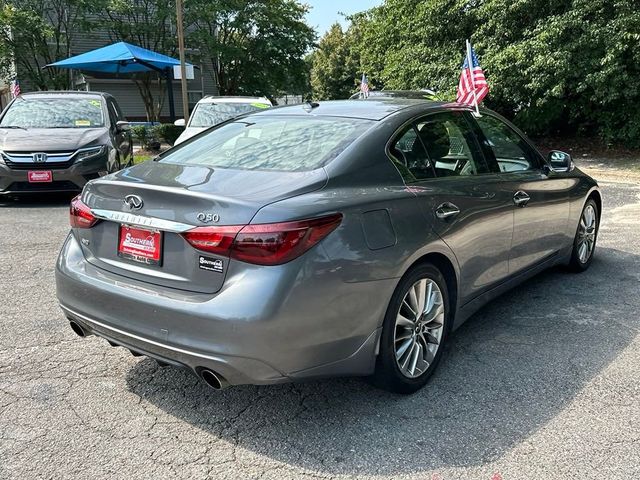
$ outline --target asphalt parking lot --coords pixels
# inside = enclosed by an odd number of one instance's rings
[[[55,300],[54,261],[68,229],[68,197],[3,203],[0,212],[0,479],[69,478],[133,478],[138,479],[199,478],[258,479],[319,478],[522,479],[640,479],[640,182],[620,176],[601,179],[605,210],[595,259],[590,272],[575,276],[556,269],[542,274],[483,308],[453,335],[442,364],[427,387],[413,396],[398,396],[379,391],[357,378],[268,387],[236,387],[217,393],[186,372],[158,367],[154,361],[135,357],[96,338],[80,339],[71,331]]]

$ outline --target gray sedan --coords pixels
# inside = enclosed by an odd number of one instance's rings
[[[382,99],[324,102],[274,109],[239,118],[202,134],[150,161],[89,182],[71,205],[71,230],[57,262],[57,291],[61,306],[78,336],[96,334],[116,346],[156,359],[160,364],[188,368],[217,390],[235,384],[267,384],[338,375],[371,376],[379,387],[408,394],[423,386],[436,368],[450,333],[484,303],[546,268],[561,264],[576,272],[587,270],[593,258],[602,204],[596,181],[575,168],[568,154],[555,150],[545,159],[518,129],[488,109],[478,118],[466,107],[422,100]]]

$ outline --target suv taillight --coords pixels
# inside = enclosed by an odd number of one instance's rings
[[[91,209],[81,201],[81,195],[77,195],[71,202],[70,207],[70,224],[72,228],[90,228],[98,222],[98,219],[91,213]]]
[[[263,265],[279,265],[290,261],[306,252],[338,227],[342,219],[342,214],[334,214],[325,217],[289,222],[240,226],[198,227],[182,234],[185,239],[197,249],[233,258],[249,263]]]

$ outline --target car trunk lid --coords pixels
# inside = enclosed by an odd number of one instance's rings
[[[326,183],[326,175],[322,169],[308,172],[281,172],[214,169],[206,166],[147,162],[89,183],[83,193],[83,201],[101,221],[89,229],[75,229],[87,260],[96,266],[120,275],[153,284],[202,293],[215,293],[222,287],[227,267],[228,257],[196,250],[180,233],[199,226],[246,225],[264,205],[319,189]],[[147,259],[138,248],[150,243],[161,250],[157,259],[151,255]],[[135,256],[127,249],[129,236],[133,244]]]

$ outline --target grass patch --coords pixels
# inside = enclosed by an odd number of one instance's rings
[[[135,154],[133,160],[133,165],[138,164],[151,159],[154,157],[151,155],[139,154]]]

